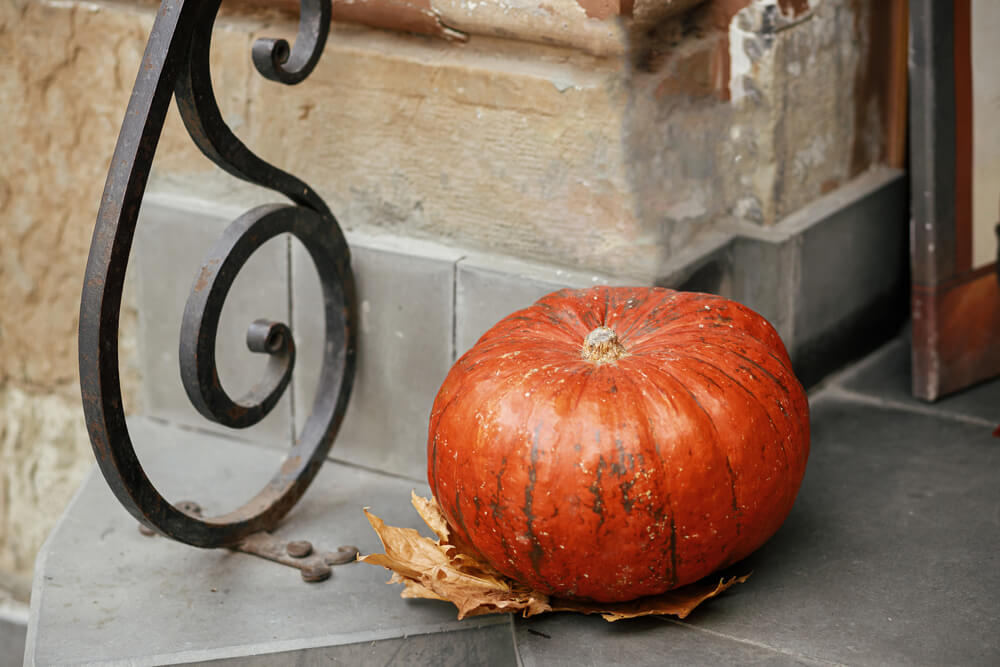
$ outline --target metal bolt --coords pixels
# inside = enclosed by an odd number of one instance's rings
[[[304,541],[293,541],[286,544],[286,551],[288,555],[294,558],[304,558],[312,553],[313,548],[311,543],[303,540]]]
[[[332,572],[331,567],[321,564],[314,564],[306,567],[301,570],[301,576],[304,581],[309,582],[318,582],[326,580],[331,576]]]
[[[190,516],[198,517],[202,517],[202,509],[198,503],[193,501],[181,501],[176,506],[178,510]]]

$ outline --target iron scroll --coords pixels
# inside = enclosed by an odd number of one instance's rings
[[[119,501],[144,525],[165,536],[198,547],[244,548],[252,535],[273,528],[302,496],[329,452],[345,412],[354,375],[356,342],[356,297],[348,247],[335,217],[315,191],[302,181],[258,158],[234,135],[223,120],[214,96],[209,68],[211,33],[221,0],[164,0],[159,7],[116,145],[92,239],[81,303],[79,338],[80,379],[87,428],[100,469]],[[208,519],[162,497],[145,474],[135,454],[124,415],[118,364],[118,331],[125,273],[143,196],[170,99],[175,98],[188,133],[203,153],[226,172],[284,195],[293,203],[256,207],[233,221],[209,253],[195,282],[185,309],[180,344],[182,380],[193,405],[208,419],[239,429],[258,422],[271,410],[289,383],[295,360],[295,344],[287,324],[259,320],[251,325],[246,338],[250,350],[271,356],[263,380],[245,396],[232,399],[221,386],[214,358],[216,330],[228,289],[247,258],[266,241],[280,234],[292,234],[302,242],[317,267],[322,287],[327,332],[319,388],[312,412],[278,472],[258,494],[236,511]],[[298,35],[293,47],[283,40],[261,39],[252,48],[252,61],[263,76],[287,84],[297,84],[308,76],[321,54],[329,28],[331,0],[302,0]]]

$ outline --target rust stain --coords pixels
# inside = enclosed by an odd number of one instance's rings
[[[714,0],[704,4],[698,11],[697,21],[702,28],[719,30],[727,33],[733,17],[740,11],[750,4],[751,0]]]
[[[431,6],[430,0],[333,0],[332,20],[366,24],[374,27],[426,34],[451,39],[461,34],[448,28],[442,23],[438,14]]]
[[[621,14],[622,4],[619,0],[577,0],[577,2],[584,10],[588,18],[592,18],[600,20],[604,20]],[[629,13],[632,11],[631,2],[629,2]]]
[[[718,40],[707,43],[703,49],[691,54],[677,58],[675,62],[671,63],[670,72],[661,82],[655,90],[656,98],[681,95],[696,98],[702,98],[715,96],[724,101],[728,99],[728,53],[722,53],[718,47]]]
[[[655,92],[656,96],[681,95],[697,98],[715,97],[722,102],[732,99],[729,87],[730,71],[730,58],[729,27],[737,13],[750,4],[751,0],[712,0],[696,5],[684,19],[689,33],[700,36],[702,44],[698,51],[664,61],[669,73],[661,82]]]
[[[715,93],[721,101],[731,101],[731,91],[729,87],[729,82],[731,74],[729,28],[734,18],[739,12],[750,4],[751,0],[715,0],[704,5],[698,10],[698,21],[703,30],[716,32],[714,67],[712,74],[715,81]]]
[[[214,262],[202,267],[194,287],[194,292],[198,293],[202,291],[210,284],[214,271],[214,266],[212,266],[218,262]]]
[[[332,0],[332,20],[336,22],[354,23],[376,28],[401,31],[434,36],[452,40],[464,41],[468,36],[445,25],[429,0]],[[261,7],[271,7],[298,14],[299,0],[244,0],[249,4]]]
[[[795,18],[805,13],[810,9],[808,0],[778,0],[778,4],[781,12],[784,16],[791,18]]]
[[[849,174],[853,177],[876,163],[884,162],[887,156],[886,134],[890,103],[889,96],[891,72],[893,41],[885,37],[892,34],[892,2],[875,3],[852,0],[849,4],[854,15],[855,42],[864,45],[862,57],[859,59],[855,77],[854,128]],[[871,137],[879,137],[877,144],[872,144]]]
[[[821,193],[826,194],[836,189],[839,185],[839,181],[837,179],[825,180],[821,185]]]
[[[643,18],[644,23],[652,23],[681,13],[706,0],[669,0],[665,2],[661,0],[613,0],[576,0],[578,5],[583,8],[588,18],[603,20],[617,16]]]
[[[288,458],[284,461],[280,469],[280,474],[283,476],[289,476],[295,474],[301,464],[301,457],[297,455]]]

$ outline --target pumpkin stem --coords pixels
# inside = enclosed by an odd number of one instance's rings
[[[582,355],[584,359],[600,364],[614,362],[628,354],[619,340],[614,330],[605,326],[599,326],[590,332],[585,338],[582,349]]]

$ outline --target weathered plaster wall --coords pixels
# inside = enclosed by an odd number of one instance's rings
[[[0,366],[0,584],[23,594],[38,549],[93,460],[80,406],[76,352],[79,301],[86,256],[108,165],[153,17],[150,6],[131,3],[91,3],[8,0],[0,3],[0,52],[6,55],[0,74],[0,113],[6,125],[0,136]],[[234,17],[220,24],[213,53],[216,90],[235,127],[248,101],[250,27]],[[157,157],[160,169],[183,169],[192,179],[215,171],[193,148],[176,115],[172,114]],[[120,351],[125,398],[130,411],[139,410],[134,310],[127,287],[121,330]]]
[[[96,28],[87,12],[77,8],[56,10],[22,0],[0,2],[0,52],[5,54],[0,74],[0,106],[5,123],[0,142],[0,351],[0,570],[24,576],[31,572],[34,555],[88,466],[87,442],[76,392],[75,334],[82,270],[107,161],[107,146],[112,142],[127,94],[116,64],[136,57],[127,40],[136,27],[109,15],[100,27],[116,37],[98,43],[88,31]]]
[[[35,554],[93,460],[83,421],[79,398],[76,344],[80,291],[91,234],[110,157],[151,23],[151,14],[126,5],[102,6],[89,3],[54,3],[8,0],[0,3],[0,52],[5,56],[0,72],[0,112],[5,128],[0,134],[0,377],[0,583],[23,593]],[[127,298],[123,319],[120,351],[126,398],[131,409],[136,409],[135,313]]]
[[[151,4],[8,0],[0,3],[0,52],[6,55],[0,72],[0,113],[6,124],[0,136],[0,355],[0,583],[24,592],[37,550],[93,460],[80,407],[76,351],[79,299],[87,253],[110,157],[153,20]],[[215,90],[237,129],[248,102],[250,35],[260,23],[233,16],[219,24],[212,56]],[[181,171],[194,179],[211,174],[210,182],[223,183],[210,163],[195,150],[173,111],[157,155],[157,168]],[[134,309],[127,281],[119,350],[127,410],[140,411]]]

